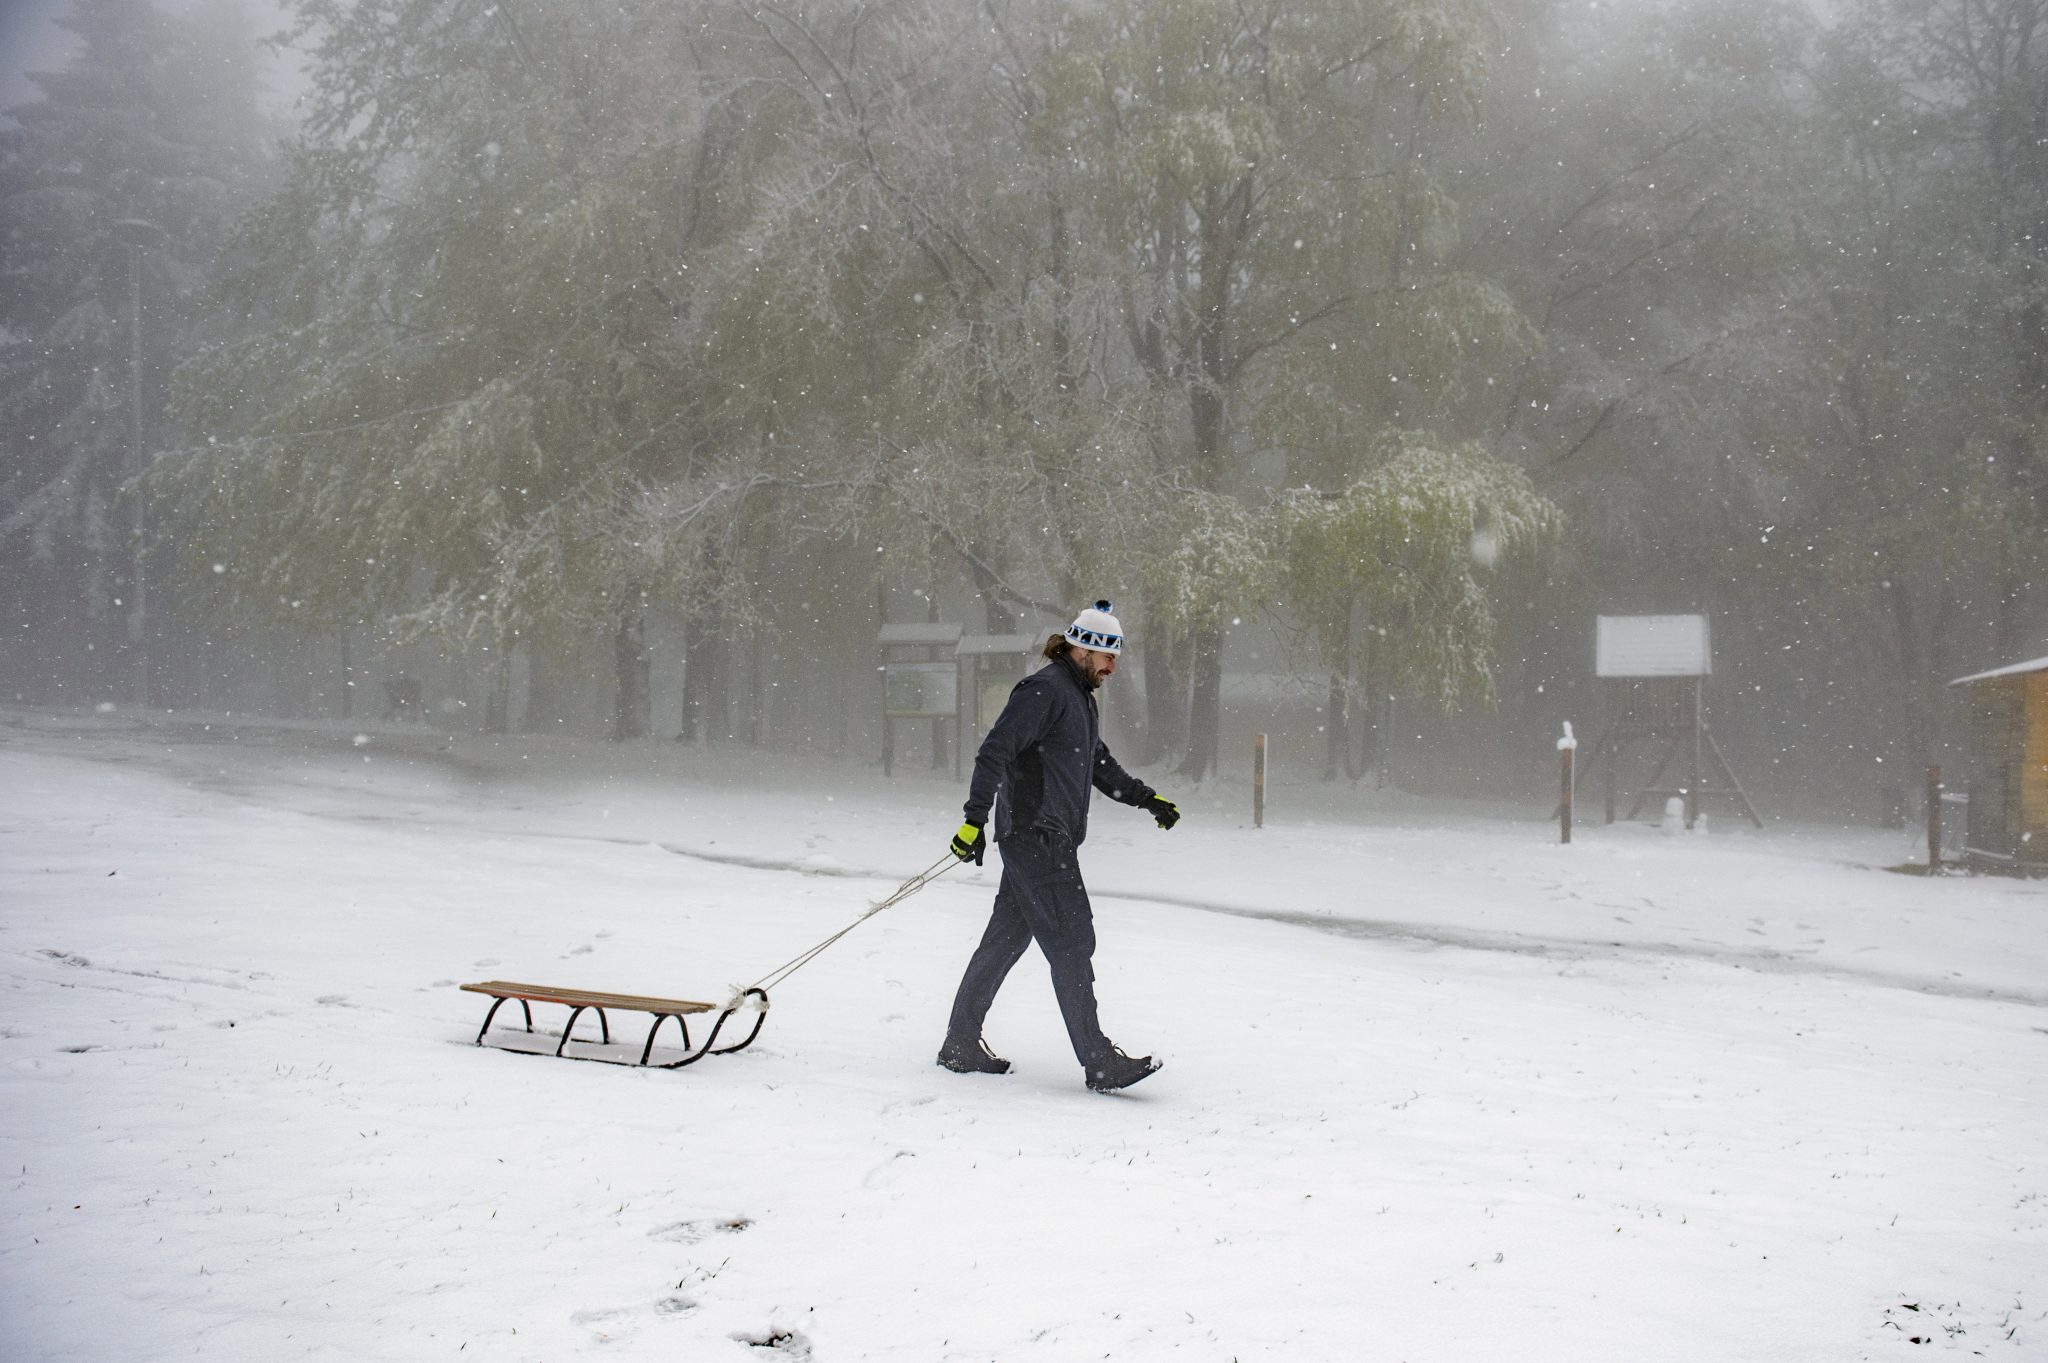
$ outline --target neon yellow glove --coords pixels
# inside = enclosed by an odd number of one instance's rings
[[[952,854],[962,862],[971,860],[977,865],[982,865],[986,846],[983,826],[970,822],[964,822],[952,838],[950,848]]]

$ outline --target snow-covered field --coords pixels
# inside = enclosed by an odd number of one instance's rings
[[[1012,1075],[957,1077],[932,1066],[953,984],[981,927],[998,870],[966,867],[864,925],[782,986],[753,1049],[672,1073],[532,1058],[470,1045],[487,1003],[455,985],[489,977],[719,999],[835,931],[943,852],[963,790],[948,779],[718,750],[340,733],[0,709],[0,1359],[932,1360],[1841,1360],[1948,1355],[2048,1359],[2048,883],[1886,874],[1909,853],[1904,834],[1785,826],[1672,838],[1646,826],[1584,827],[1570,848],[1533,812],[1480,811],[1307,785],[1275,790],[1266,829],[1251,829],[1241,786],[1190,792],[1153,772],[1189,816],[1168,835],[1134,811],[1099,803],[1084,860],[1097,905],[1104,1024],[1126,1050],[1163,1055],[1166,1069],[1123,1096],[1084,1091],[1035,952],[1013,975],[988,1028]]]

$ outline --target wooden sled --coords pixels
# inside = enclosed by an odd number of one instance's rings
[[[508,1001],[519,1001],[525,1020],[525,1033],[534,1033],[531,1003],[559,1004],[572,1009],[554,1054],[574,1059],[621,1065],[632,1063],[599,1055],[583,1055],[567,1052],[576,1022],[585,1010],[596,1011],[601,1030],[601,1044],[611,1044],[607,1010],[648,1013],[654,1017],[637,1065],[675,1070],[708,1056],[728,1054],[744,1049],[758,1036],[768,1008],[768,996],[759,986],[743,990],[724,1006],[702,1002],[599,992],[494,980],[460,985],[461,989],[494,998],[475,1043],[482,1047],[498,1010]],[[686,1054],[679,1060],[648,1066],[652,1050],[663,1023],[674,1019]],[[725,1025],[751,1001],[756,1014],[752,1029],[738,1043],[721,1047],[716,1044]],[[685,1016],[718,1013],[701,1044],[693,1048]],[[523,1054],[539,1053],[511,1047],[500,1047]]]

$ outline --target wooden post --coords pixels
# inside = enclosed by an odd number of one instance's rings
[[[1703,726],[1702,702],[1703,698],[1703,679],[1695,677],[1693,686],[1691,749],[1686,793],[1685,826],[1688,831],[1693,829],[1700,812],[1700,788],[1704,773],[1702,744]]]
[[[893,760],[893,732],[894,720],[889,716],[888,707],[887,666],[886,661],[887,651],[886,646],[879,652],[884,661],[877,666],[877,674],[880,685],[883,719],[882,754],[883,773],[886,778],[892,774]]]
[[[887,674],[888,646],[879,642],[882,635],[878,634],[877,677],[879,685],[883,723],[882,746],[882,765],[885,778],[892,774],[893,758],[893,721],[888,714]],[[889,589],[886,576],[878,574],[876,582],[877,619],[881,630],[886,631],[889,623],[888,600]]]
[[[1617,769],[1620,752],[1619,742],[1604,742],[1596,746],[1595,761],[1605,757],[1604,771],[1605,823],[1611,826],[1616,820],[1617,793],[1618,783]]]
[[[1263,827],[1263,814],[1265,798],[1267,735],[1260,732],[1254,736],[1254,750],[1252,779],[1253,793],[1253,810],[1254,828]]]
[[[1943,788],[1940,765],[1931,765],[1927,768],[1926,781],[1926,820],[1928,843],[1928,866],[1930,873],[1939,870],[1941,865],[1942,843],[1942,809],[1941,798]]]
[[[1575,776],[1574,770],[1576,743],[1571,724],[1568,720],[1563,726],[1564,732],[1557,745],[1560,753],[1561,780],[1559,810],[1561,844],[1571,843]]]

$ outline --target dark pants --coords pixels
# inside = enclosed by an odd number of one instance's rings
[[[1092,959],[1096,943],[1090,902],[1078,868],[1074,848],[1056,835],[1020,830],[998,844],[1004,867],[990,921],[960,983],[950,1018],[949,1035],[969,1040],[979,1038],[987,1014],[1004,979],[1034,939],[1048,961],[1056,996],[1077,1057],[1085,1067],[1101,1061],[1112,1048],[1099,1026]]]

